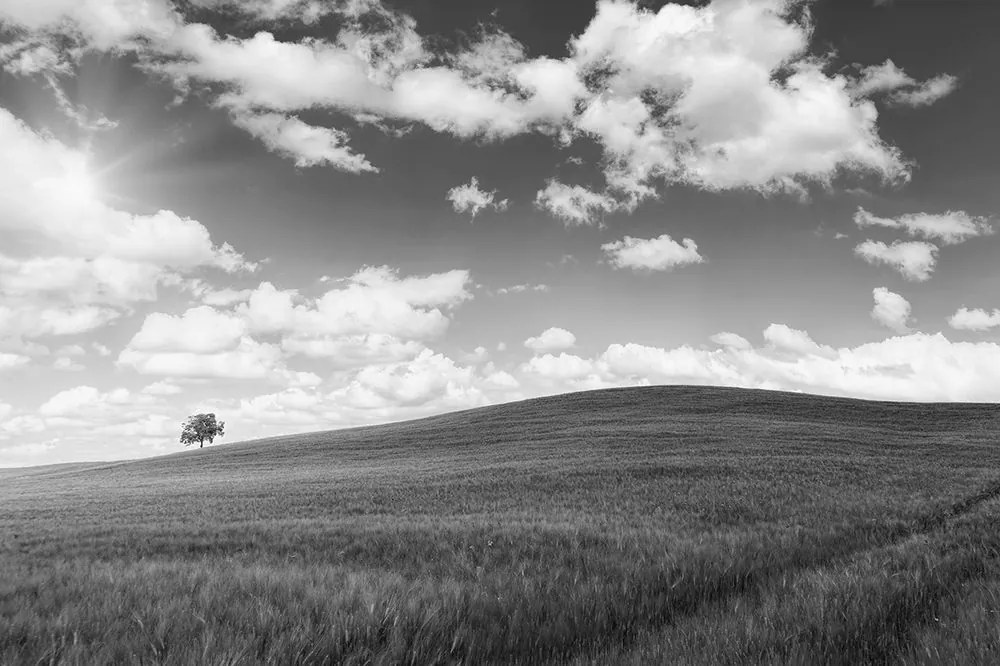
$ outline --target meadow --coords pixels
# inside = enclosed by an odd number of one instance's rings
[[[699,387],[646,387],[571,394],[467,411],[406,423],[229,444],[133,462],[7,470],[0,477],[0,663],[285,664],[772,664],[1000,664],[1000,410],[994,405],[877,403],[775,392]]]

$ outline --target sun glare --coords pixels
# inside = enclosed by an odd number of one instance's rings
[[[79,159],[63,165],[60,174],[44,180],[39,184],[46,194],[60,199],[83,203],[101,200],[101,190],[98,180],[85,159]]]

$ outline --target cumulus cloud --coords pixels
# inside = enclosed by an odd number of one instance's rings
[[[950,211],[940,214],[917,213],[904,215],[894,218],[877,217],[860,206],[853,217],[858,227],[881,227],[904,230],[908,235],[938,241],[948,245],[961,243],[971,238],[993,234],[995,230],[988,218],[971,216],[963,211]]]
[[[546,187],[538,204],[571,223],[587,223],[603,212],[630,210],[664,185],[683,183],[710,190],[745,189],[802,193],[809,182],[827,184],[843,173],[873,174],[890,182],[908,179],[910,167],[897,150],[880,139],[872,95],[881,94],[898,104],[924,105],[952,91],[956,80],[946,74],[918,83],[890,62],[851,73],[828,71],[827,60],[811,52],[812,22],[801,0],[765,0],[749,3],[715,0],[698,7],[669,2],[653,12],[625,0],[599,0],[594,17],[561,57],[529,57],[522,44],[501,30],[485,30],[457,52],[435,52],[418,32],[414,19],[372,0],[330,4],[309,0],[196,0],[204,9],[239,11],[262,22],[288,18],[309,24],[328,12],[338,14],[337,29],[321,38],[283,39],[263,29],[250,36],[222,34],[208,25],[188,22],[165,0],[71,2],[55,0],[39,5],[5,2],[0,21],[36,37],[67,32],[76,48],[125,49],[137,52],[144,69],[166,75],[183,92],[198,84],[241,125],[274,149],[302,165],[325,164],[354,172],[375,170],[362,155],[347,148],[346,127],[312,127],[296,114],[317,109],[336,111],[361,123],[381,126],[415,123],[461,138],[500,139],[538,131],[568,145],[578,141],[594,142],[602,149],[606,191]],[[62,55],[38,52],[37,61],[64,62]]]
[[[140,329],[128,344],[131,349],[141,351],[173,351],[209,354],[225,351],[236,347],[246,332],[247,326],[245,322],[235,317],[227,315],[207,306],[200,306],[188,310],[179,316],[175,316],[158,312],[147,315]]]
[[[573,347],[576,343],[576,336],[571,332],[561,328],[555,327],[551,327],[537,336],[530,337],[524,341],[524,346],[536,352],[551,351],[566,349]]]
[[[723,347],[731,348],[739,350],[746,350],[751,348],[752,344],[744,337],[731,332],[720,332],[710,337],[711,341]]]
[[[300,356],[329,361],[334,368],[341,370],[416,359],[426,348],[424,343],[443,334],[449,325],[452,310],[471,297],[469,272],[462,270],[419,276],[400,277],[394,270],[384,266],[363,268],[345,279],[334,281],[337,285],[316,298],[305,297],[293,289],[283,290],[266,281],[237,301],[230,311],[201,304],[177,315],[160,312],[150,313],[117,360],[119,366],[131,368],[142,374],[172,377],[209,377],[243,379],[266,379],[300,384],[303,378],[287,367],[289,357]]]
[[[232,273],[256,268],[227,244],[215,245],[203,224],[165,209],[151,215],[135,215],[106,205],[91,177],[86,153],[69,147],[52,136],[38,134],[7,111],[0,108],[0,144],[4,145],[5,158],[0,164],[0,229],[8,241],[0,252],[0,318],[7,333],[27,337],[76,334],[99,328],[118,318],[134,304],[156,300],[159,287],[206,267]]]
[[[678,266],[701,263],[705,260],[699,253],[695,242],[687,237],[679,244],[666,233],[656,238],[642,239],[625,236],[623,240],[611,242],[600,246],[609,261],[617,270],[627,268],[639,271],[666,271]]]
[[[936,265],[938,248],[930,243],[919,241],[911,241],[907,242],[895,241],[890,245],[880,241],[866,240],[855,247],[855,254],[873,265],[884,264],[899,272],[905,278],[912,281],[925,281],[929,279]]]
[[[30,362],[30,357],[20,354],[0,352],[0,372],[25,365]]]
[[[477,177],[472,177],[469,183],[450,188],[445,198],[451,202],[455,211],[459,213],[470,212],[473,219],[485,208],[492,208],[498,212],[506,210],[510,204],[508,199],[496,201],[497,190],[485,191],[481,189]]]
[[[911,305],[904,297],[883,287],[873,289],[874,306],[871,315],[873,319],[882,325],[899,333],[908,333],[911,314]]]
[[[725,345],[715,349],[699,349],[683,346],[670,349],[634,344],[613,344],[592,359],[568,355],[536,357],[521,367],[526,376],[538,377],[563,390],[603,386],[662,384],[722,385],[795,391],[873,399],[925,401],[995,401],[1000,399],[1000,344],[952,342],[941,334],[911,333],[853,347],[836,348],[816,343],[806,332],[773,323],[765,332],[766,346]]]
[[[1000,309],[995,309],[991,312],[983,309],[971,309],[964,307],[960,307],[948,320],[949,325],[953,328],[959,330],[983,331],[995,328],[1000,327]]]
[[[250,324],[251,331],[261,333],[287,333],[303,336],[337,336],[379,333],[407,339],[424,339],[443,334],[449,323],[448,311],[472,297],[470,276],[467,270],[456,270],[422,276],[399,277],[397,271],[385,266],[364,268],[340,282],[342,286],[332,289],[315,299],[304,298],[293,290],[280,290],[270,283],[262,283],[237,310]]]
[[[120,366],[133,369],[140,374],[167,377],[182,377],[283,380],[288,377],[282,352],[277,345],[259,342],[245,335],[230,349],[205,352],[182,350],[145,350],[129,346],[120,353],[116,363]]]

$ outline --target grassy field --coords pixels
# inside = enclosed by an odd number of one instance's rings
[[[659,387],[587,392],[474,410],[407,423],[232,444],[136,462],[9,471],[0,477],[0,663],[241,664],[245,663],[416,664],[436,663],[721,664],[1000,663],[1000,408],[989,405],[920,405],[864,402],[773,392],[687,387]]]

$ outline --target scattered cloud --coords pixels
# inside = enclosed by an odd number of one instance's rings
[[[883,287],[873,289],[874,306],[871,315],[874,320],[884,326],[898,333],[905,333],[909,331],[909,325],[911,314],[911,305],[904,297]]]
[[[853,217],[858,227],[881,227],[904,230],[908,235],[940,242],[947,245],[960,244],[971,238],[993,234],[995,230],[988,218],[971,216],[963,211],[950,211],[940,214],[917,213],[904,215],[894,218],[877,217],[860,206]]]
[[[625,208],[610,195],[598,193],[578,185],[567,185],[553,179],[549,181],[544,189],[537,192],[535,206],[546,211],[569,226],[603,224],[603,215]]]
[[[0,164],[0,228],[7,241],[0,253],[0,318],[7,334],[31,338],[49,335],[70,335],[100,328],[115,320],[136,303],[155,301],[160,287],[207,267],[232,274],[257,268],[227,244],[215,245],[203,224],[165,209],[151,215],[136,215],[113,208],[102,200],[98,186],[93,181],[86,153],[69,147],[51,136],[38,133],[0,107],[0,144],[4,145],[5,158]]]
[[[889,96],[889,101],[896,105],[912,107],[928,106],[949,95],[958,88],[958,78],[951,75],[943,74],[934,77],[913,88],[904,90],[897,90]]]
[[[574,347],[576,344],[576,336],[572,333],[562,328],[553,327],[544,331],[537,336],[530,337],[524,341],[524,346],[536,352],[543,352],[567,349]]]
[[[281,38],[261,28],[252,37],[219,33],[217,27],[190,22],[166,0],[143,0],[141,11],[107,0],[87,3],[53,0],[43,5],[9,1],[0,12],[0,21],[20,30],[32,44],[6,56],[4,66],[28,71],[58,67],[72,61],[48,35],[63,34],[72,49],[135,52],[145,70],[166,76],[183,95],[197,86],[211,95],[213,103],[231,112],[234,122],[301,166],[326,165],[351,172],[376,171],[366,158],[348,148],[348,121],[341,127],[312,126],[298,114],[318,110],[332,111],[393,133],[392,125],[417,123],[458,138],[496,140],[535,132],[551,136],[567,147],[577,142],[597,143],[603,153],[604,193],[550,184],[539,195],[538,204],[571,224],[591,223],[601,213],[633,210],[640,201],[656,196],[659,186],[681,183],[709,190],[745,189],[802,194],[809,183],[827,184],[846,173],[874,175],[890,182],[906,181],[910,167],[899,151],[880,138],[872,95],[886,94],[892,103],[923,106],[951,92],[957,82],[946,73],[919,83],[889,61],[853,73],[828,73],[825,59],[811,52],[812,24],[801,0],[742,3],[714,0],[698,7],[669,2],[654,11],[624,0],[599,0],[594,17],[561,57],[529,57],[522,43],[497,28],[485,29],[461,50],[442,51],[418,33],[415,20],[374,0],[330,4],[309,0],[196,0],[201,9],[238,11],[258,21],[293,20],[309,25],[327,14],[337,14],[339,28],[321,38]]]
[[[928,280],[936,266],[938,247],[930,243],[919,241],[894,241],[890,246],[880,241],[866,240],[855,247],[855,254],[872,265],[883,264],[895,269],[908,280],[919,282]]]
[[[291,157],[297,167],[330,166],[349,173],[376,172],[380,171],[368,162],[364,155],[354,153],[347,145],[348,138],[346,133],[336,129],[309,125],[297,118],[276,113],[235,113],[232,118],[235,124],[263,142],[271,151]]]
[[[547,386],[564,390],[626,385],[671,384],[721,385],[796,391],[871,399],[926,401],[995,401],[1000,399],[1000,344],[953,342],[941,334],[911,333],[853,347],[835,348],[815,343],[807,333],[772,323],[765,333],[768,346],[725,345],[715,349],[697,349],[686,346],[667,349],[636,344],[613,344],[592,359],[569,355],[536,357],[522,367],[523,374],[548,380]]]
[[[611,242],[600,246],[614,268],[623,269],[627,268],[638,271],[666,271],[678,266],[705,262],[704,258],[699,254],[696,243],[687,237],[679,244],[666,233],[658,237],[650,239],[642,239],[625,236],[623,240]]]
[[[473,219],[484,209],[491,208],[498,212],[505,211],[509,205],[509,199],[495,201],[497,190],[485,191],[481,189],[477,177],[472,177],[469,183],[450,188],[445,198],[451,202],[455,211],[459,213],[470,212]]]
[[[982,331],[1000,327],[1000,309],[995,309],[991,312],[983,309],[971,309],[964,307],[960,307],[948,320],[949,325],[953,328],[959,330]]]
[[[523,283],[497,289],[496,293],[499,295],[506,295],[524,293],[528,292],[545,293],[550,292],[550,287],[545,284],[533,284]]]
[[[851,87],[852,93],[859,98],[875,94],[884,93],[888,102],[893,105],[914,107],[927,106],[951,94],[958,87],[958,79],[952,75],[942,74],[922,82],[915,80],[901,69],[891,60],[886,60],[883,64],[865,67],[861,71],[861,77]]]

